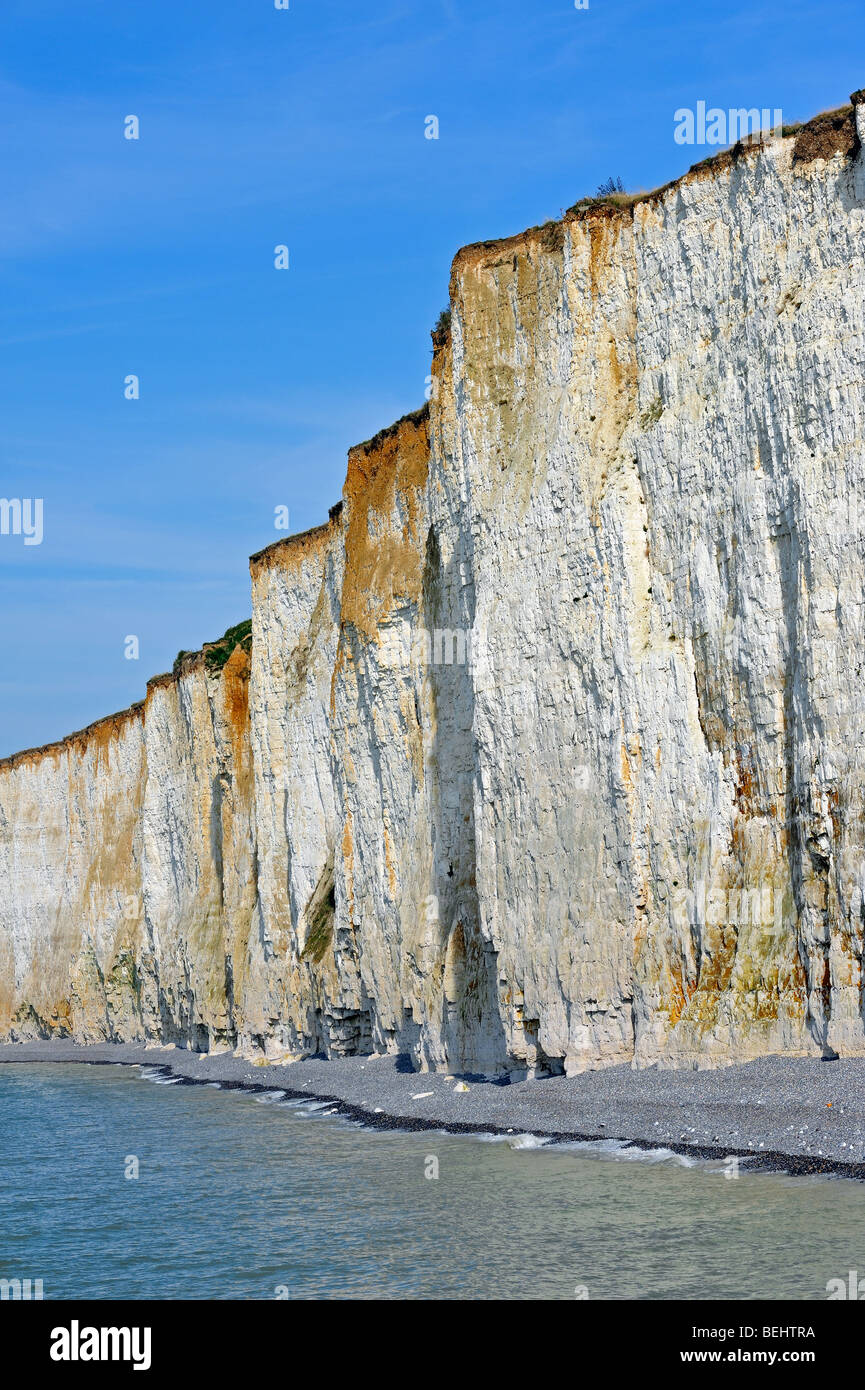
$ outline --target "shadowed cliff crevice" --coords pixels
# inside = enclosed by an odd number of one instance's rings
[[[474,730],[474,697],[471,640],[469,636],[462,661],[433,661],[429,669],[433,716],[431,766],[435,780],[435,802],[431,828],[433,851],[433,890],[438,912],[439,944],[443,962],[440,1029],[449,1065],[464,1072],[494,1072],[507,1065],[507,1049],[499,1011],[497,951],[482,930],[478,897],[475,822],[478,750]],[[423,609],[429,631],[473,634],[475,624],[472,555],[456,548],[444,562],[436,529],[431,527],[427,538],[423,577]]]

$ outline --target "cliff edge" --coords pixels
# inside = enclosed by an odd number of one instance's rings
[[[862,984],[865,877],[865,702],[858,677],[865,619],[865,94],[774,139],[734,147],[652,194],[579,203],[559,222],[459,251],[452,266],[449,327],[435,334],[431,404],[350,451],[343,497],[324,525],[252,557],[252,635],[188,658],[149,686],[146,701],[59,743],[0,762],[0,1037],[224,1044],[269,1057],[409,1052],[417,1067],[541,1074],[623,1063],[703,1067],[772,1053],[865,1055]]]

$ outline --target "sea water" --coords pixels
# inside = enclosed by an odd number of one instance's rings
[[[503,1139],[373,1130],[333,1114],[331,1104],[292,1101],[281,1092],[254,1093],[203,1085],[169,1084],[155,1068],[45,1063],[0,1065],[0,1280],[40,1281],[43,1299],[374,1299],[826,1299],[828,1281],[865,1273],[865,1186],[847,1179],[799,1178],[741,1170],[731,1179],[725,1164],[684,1161],[664,1152],[544,1144],[528,1134]]]

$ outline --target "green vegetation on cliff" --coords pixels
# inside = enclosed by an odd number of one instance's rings
[[[251,651],[252,631],[252,619],[246,619],[240,623],[228,628],[221,638],[212,643],[207,643],[202,647],[206,668],[209,674],[216,674],[222,670],[238,645],[242,646],[247,651]],[[186,658],[198,653],[181,650],[176,657],[173,667],[173,674],[178,675]]]

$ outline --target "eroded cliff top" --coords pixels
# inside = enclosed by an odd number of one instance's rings
[[[328,542],[335,528],[339,525],[343,502],[339,502],[329,509],[328,520],[322,524],[280,539],[252,555],[249,560],[250,572],[254,580],[261,571],[273,565],[289,568],[300,565],[307,557],[319,553]]]
[[[414,411],[407,413],[388,426],[382,429],[369,439],[351,447],[349,451],[349,459],[359,453],[369,456],[380,451],[386,442],[397,439],[401,433],[405,433],[409,428],[418,429],[426,425],[429,419],[430,410],[428,401],[421,407]]]
[[[420,593],[423,546],[422,500],[427,482],[430,455],[429,408],[427,404],[350,450],[344,491],[345,509],[345,574],[342,593],[341,621],[372,639],[376,634],[379,617],[396,592],[413,601]]]
[[[175,660],[172,672],[165,675],[153,678],[148,683],[148,688],[180,676],[202,664],[210,675],[218,674],[222,671],[237,647],[241,646],[247,653],[251,649],[252,619],[250,618],[228,628],[222,636],[214,642],[206,643],[197,651],[181,650]]]
[[[203,669],[211,676],[220,677],[238,648],[248,655],[251,647],[251,618],[229,628],[217,641],[203,644],[197,651],[181,651],[175,661],[173,671],[159,674],[147,680],[145,699],[133,703],[125,709],[102,717],[85,727],[44,745],[20,751],[0,760],[0,770],[32,765],[44,757],[56,757],[76,747],[80,750],[93,746],[104,747],[123,733],[130,721],[144,719],[148,700],[153,691],[168,687],[199,669]]]
[[[612,193],[582,198],[565,211],[563,216],[505,237],[471,243],[459,249],[453,259],[451,285],[456,272],[468,263],[475,262],[489,254],[515,252],[531,243],[540,244],[544,250],[558,251],[564,243],[564,229],[567,224],[592,218],[613,218],[619,216],[631,216],[638,205],[658,202],[672,190],[711,177],[747,157],[756,157],[776,137],[759,133],[743,141],[739,141],[692,165],[682,175],[652,190],[629,193]],[[852,93],[849,105],[819,113],[806,122],[784,126],[779,139],[794,141],[793,165],[801,165],[840,154],[844,157],[854,157],[860,147],[855,118],[855,106],[865,105],[865,89]]]
[[[342,616],[357,621],[360,589],[374,569],[374,547],[366,531],[366,513],[391,506],[394,487],[413,491],[425,470],[430,411],[428,402],[349,450],[344,499],[331,508],[326,522],[275,542],[249,557],[252,579],[272,565],[291,568],[325,549],[336,530],[345,529],[344,507],[360,503],[362,515],[355,511],[346,547],[355,555],[348,572],[358,581],[352,587],[356,600]],[[639,205],[658,202],[673,189],[712,177],[743,159],[757,158],[772,138],[758,134],[699,161],[677,178],[653,190],[631,193],[611,193],[579,200],[557,218],[509,236],[467,244],[455,253],[451,273],[451,302],[457,272],[492,255],[509,255],[533,245],[554,253],[563,248],[566,225],[588,219],[609,220],[632,216]],[[860,148],[854,108],[865,103],[864,89],[852,93],[849,104],[819,113],[806,122],[783,127],[780,138],[793,141],[793,167],[835,157],[852,158]],[[204,666],[209,675],[219,675],[239,645],[248,653],[251,646],[251,620],[246,620],[196,651],[179,653],[173,671],[154,676],[147,683],[147,696]],[[69,748],[115,738],[130,721],[144,717],[146,698],[60,739],[0,759],[0,770],[33,763],[43,756],[57,756]],[[450,310],[444,312],[432,335],[436,357],[450,339]],[[404,454],[402,479],[397,478],[399,459]]]
[[[76,746],[82,749],[93,743],[104,746],[118,736],[129,722],[142,717],[145,703],[142,699],[123,710],[100,718],[82,729],[43,745],[20,751],[0,760],[0,770],[31,766],[44,757],[56,757]]]

